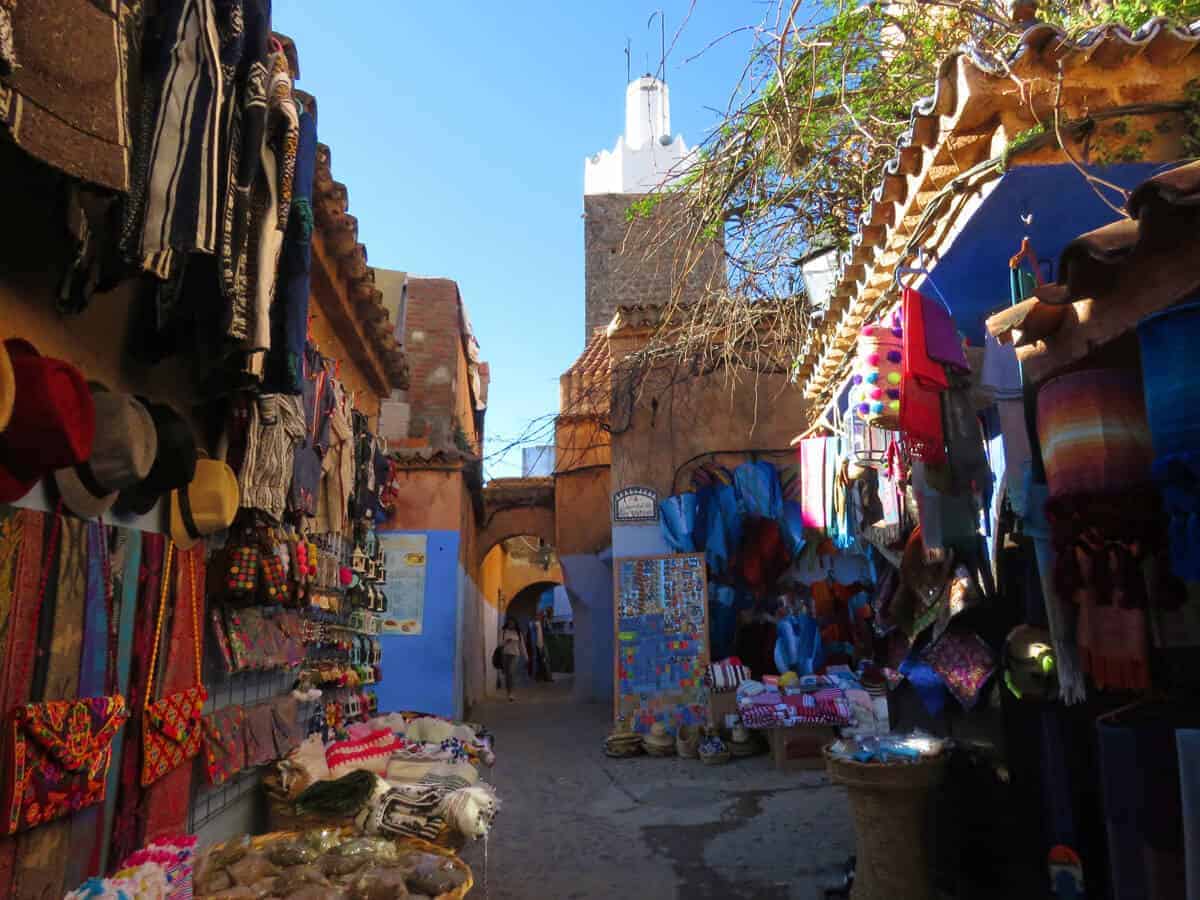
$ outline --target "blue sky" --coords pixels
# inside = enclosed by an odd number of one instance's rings
[[[300,87],[318,97],[320,139],[331,146],[333,177],[345,183],[371,264],[417,274],[451,277],[459,284],[493,378],[487,420],[489,455],[524,433],[530,421],[558,410],[558,377],[582,351],[584,287],[582,196],[584,158],[614,144],[623,126],[626,37],[632,39],[633,76],[658,65],[660,39],[657,20],[649,30],[646,23],[657,8],[665,10],[668,44],[691,7],[691,17],[667,61],[674,130],[694,146],[711,131],[742,71],[751,42],[750,34],[736,34],[689,62],[706,44],[736,28],[757,23],[775,5],[749,0],[701,0],[584,2],[580,0],[424,3],[366,0],[334,5],[326,0],[288,0],[274,4],[274,26],[297,41],[301,68]],[[489,477],[519,474],[520,452],[486,463]]]

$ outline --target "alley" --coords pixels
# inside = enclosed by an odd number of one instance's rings
[[[831,786],[823,773],[778,773],[765,755],[712,767],[691,760],[642,758],[615,760],[603,755],[602,742],[611,725],[608,706],[572,702],[570,679],[561,676],[554,684],[522,687],[518,702],[490,701],[477,707],[473,717],[496,733],[498,762],[487,776],[503,797],[503,806],[487,846],[480,842],[463,853],[476,873],[479,895],[494,900],[593,900],[634,897],[649,900],[815,900],[853,849],[853,835],[845,795]]]

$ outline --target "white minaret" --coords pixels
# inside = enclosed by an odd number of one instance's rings
[[[647,193],[659,187],[673,175],[679,174],[690,152],[681,136],[671,135],[669,93],[666,83],[647,74],[630,82],[626,90],[625,131],[612,151],[603,150],[585,161],[585,194],[638,194]]]

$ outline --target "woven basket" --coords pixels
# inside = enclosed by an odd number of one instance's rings
[[[674,740],[668,744],[655,744],[647,741],[643,741],[643,746],[647,755],[657,757],[668,757],[676,755],[676,748]]]
[[[398,846],[443,857],[451,862],[451,866],[465,875],[465,880],[459,888],[437,896],[434,900],[465,900],[474,886],[474,877],[470,866],[453,851],[417,838],[404,837],[393,840]],[[294,840],[303,834],[305,830],[286,830],[250,837],[250,846],[258,851],[278,841]],[[342,828],[342,835],[348,839],[357,833],[353,828]],[[217,845],[206,852],[217,852],[223,845]]]
[[[679,729],[676,738],[676,752],[679,757],[690,759],[699,759],[699,753],[700,733],[695,726],[682,725]]]
[[[853,809],[857,842],[857,862],[851,900],[934,900],[929,856],[924,837],[927,807],[931,791],[944,779],[946,755],[925,758],[914,764],[861,763],[834,757],[827,746],[824,753],[828,773],[833,781],[845,786]]]
[[[699,751],[699,757],[702,762],[707,765],[718,765],[728,763],[731,758],[731,754],[729,750],[725,750],[717,753],[707,753],[703,751]]]

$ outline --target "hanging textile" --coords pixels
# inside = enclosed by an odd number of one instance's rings
[[[759,517],[767,519],[777,519],[781,511],[782,497],[778,472],[771,463],[762,461],[744,463],[734,470],[734,479],[739,501],[739,508],[746,517]]]
[[[0,124],[6,127],[9,137],[26,152],[73,177],[117,191],[128,190],[129,151],[127,66],[138,61],[130,58],[131,46],[125,35],[135,33],[140,23],[138,4],[126,2],[97,3],[86,0],[22,0],[14,5],[0,1],[0,104]]]
[[[28,701],[35,647],[38,609],[37,597],[42,560],[45,524],[48,517],[36,511],[6,508],[0,512],[0,648],[0,714],[6,722],[15,707]],[[0,840],[0,896],[11,896],[16,860],[16,840]]]
[[[831,481],[833,460],[829,459],[830,438],[808,438],[800,442],[799,459],[801,490],[801,504],[804,527],[825,531],[828,526],[829,501],[827,493]]]
[[[154,639],[155,616],[159,599],[165,553],[165,538],[162,534],[143,533],[141,537],[142,547],[138,584],[140,593],[137,600],[128,689],[126,696],[128,709],[139,710],[143,708],[150,674],[149,667]],[[125,728],[118,798],[115,811],[106,866],[113,867],[143,845],[146,791],[141,784],[141,751],[143,735],[141,716],[132,716]]]
[[[229,99],[228,74],[220,57],[238,37],[226,30],[233,20],[216,16],[216,0],[173,0],[162,4],[149,26],[147,70],[149,74],[144,96],[143,133],[139,141],[140,159],[135,174],[126,229],[128,251],[150,272],[165,280],[177,272],[178,256],[194,251],[213,254],[217,248],[219,210],[219,182],[222,166],[224,108]]]
[[[112,587],[114,601],[113,614],[118,620],[115,681],[114,692],[128,697],[135,622],[138,611],[138,592],[142,550],[141,533],[130,529],[119,529],[118,547],[112,558],[111,567],[114,580]],[[122,749],[125,745],[126,729],[122,729],[113,740],[113,755],[114,765],[110,768],[100,831],[101,838],[90,869],[95,872],[103,869],[108,859],[112,828],[116,812],[121,773]]]
[[[1200,729],[1188,729],[1180,728],[1176,732],[1178,763],[1181,785],[1181,802],[1184,833],[1185,865],[1187,884],[1187,900],[1200,900]]]
[[[38,702],[75,699],[78,695],[83,634],[87,560],[86,523],[74,518],[61,517],[58,562],[49,578],[39,622],[39,646],[50,650],[35,665],[31,699]],[[17,837],[17,859],[14,895],[22,897],[60,897],[67,887],[63,882],[64,870],[60,867],[46,864],[46,860],[63,859],[70,852],[71,820],[64,817]]]
[[[85,595],[83,656],[77,693],[77,697],[111,696],[120,692],[115,689],[115,671],[110,676],[109,667],[115,664],[116,647],[112,643],[114,635],[108,624],[112,606],[111,585],[111,565],[108,530],[99,520],[86,523],[87,569]],[[90,876],[99,874],[97,850],[101,835],[98,830],[103,821],[102,807],[96,806],[81,811],[72,818],[69,842],[71,848],[63,882],[68,887],[80,883]]]
[[[1117,711],[1096,721],[1113,896],[1126,900],[1184,900],[1186,882],[1179,768],[1174,716],[1169,710],[1142,705]]]
[[[698,549],[693,538],[697,516],[697,495],[691,492],[665,498],[660,504],[661,517],[660,524],[663,537],[674,553],[693,553]]]
[[[1193,302],[1165,310],[1140,322],[1138,326],[1147,414],[1154,451],[1153,475],[1162,493],[1169,521],[1170,557],[1174,575],[1185,580],[1200,581],[1200,418],[1194,408],[1197,380],[1194,355],[1200,335],[1200,303]]]
[[[196,618],[186,612],[194,598],[202,607],[205,590],[204,544],[200,543],[189,550],[175,550],[177,564],[172,568],[173,591],[180,601],[175,604],[161,678],[161,697],[182,693],[201,682],[200,657],[197,647],[202,646],[202,616],[198,608]],[[165,835],[187,833],[188,805],[192,792],[195,768],[190,762],[176,768],[145,789],[146,815],[142,842],[148,842]]]

